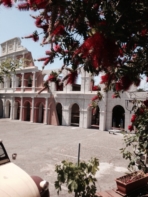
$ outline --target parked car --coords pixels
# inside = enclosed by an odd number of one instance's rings
[[[31,176],[26,173],[26,172],[16,165],[10,161],[10,160],[3,144],[1,140],[0,141],[0,197],[49,197],[48,182],[37,176]],[[13,158],[15,158],[16,154],[15,155],[14,153]]]

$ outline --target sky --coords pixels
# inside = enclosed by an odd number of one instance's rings
[[[22,37],[27,36],[31,34],[36,30],[40,33],[43,31],[35,27],[34,20],[30,15],[31,14],[35,16],[38,15],[38,12],[24,11],[20,11],[15,8],[8,8],[1,6],[0,7],[0,43],[2,43],[6,41],[15,37]],[[40,39],[38,42],[35,42],[31,39],[21,39],[22,45],[30,51],[32,52],[33,59],[37,59],[42,57],[46,57],[45,52],[46,50],[50,50],[49,47],[49,45],[45,45],[44,47],[40,46],[40,44],[42,40],[42,36],[41,34]],[[56,69],[61,67],[63,63],[56,60],[55,63],[51,64],[52,65],[48,64],[46,67],[46,69]],[[39,62],[37,61],[36,60],[35,65],[39,67],[39,69],[42,69],[43,62]]]
[[[6,41],[15,37],[20,37],[20,38],[31,34],[36,30],[40,33],[43,31],[37,28],[36,27],[34,23],[34,19],[29,15],[31,14],[35,16],[38,15],[38,12],[28,11],[20,11],[17,9],[13,7],[14,8],[9,8],[3,7],[1,4],[0,9],[0,43],[2,43]],[[44,47],[40,46],[40,44],[42,40],[42,36],[41,34],[39,42],[35,42],[31,39],[21,39],[22,43],[22,45],[26,48],[32,53],[33,59],[37,59],[42,57],[46,57],[45,52],[46,50],[50,50],[49,45],[45,45]],[[55,62],[46,66],[45,69],[53,69],[53,70],[61,67],[62,65],[62,61],[56,60]],[[140,87],[140,88],[144,88],[148,89],[148,84],[146,84],[145,80],[142,80]],[[35,61],[35,66],[36,66],[40,69],[42,69],[43,62],[41,62]],[[98,80],[96,76],[95,78],[97,85],[99,82],[99,78]],[[80,83],[80,79],[78,79],[78,83]]]

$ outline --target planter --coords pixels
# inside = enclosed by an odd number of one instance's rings
[[[145,175],[142,171],[138,171],[133,173],[132,173],[121,177],[116,179],[117,188],[117,192],[118,192],[124,195],[130,194],[136,191],[136,190],[140,190],[142,188],[146,187],[148,180],[148,173],[146,174]]]

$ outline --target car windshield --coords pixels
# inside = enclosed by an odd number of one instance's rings
[[[6,163],[10,161],[8,156],[2,143],[0,143],[0,165]]]

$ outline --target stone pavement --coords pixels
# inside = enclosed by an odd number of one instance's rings
[[[78,148],[78,144],[81,143],[80,159],[86,161],[93,157],[98,158],[100,163],[99,170],[96,176],[98,181],[97,184],[97,190],[100,191],[111,189],[116,187],[115,179],[120,176],[125,174],[127,165],[127,161],[123,159],[119,149],[123,146],[123,135],[117,132],[117,135],[113,135],[106,132],[100,131],[96,129],[84,129],[76,127],[56,126],[40,124],[37,123],[23,122],[15,120],[12,121],[8,119],[0,119],[0,137],[3,141],[9,156],[11,158],[12,153],[17,153],[17,159],[13,162],[22,168],[31,175],[36,175],[40,176],[50,182],[50,191],[51,197],[58,197],[57,193],[54,187],[54,182],[56,179],[56,173],[54,172],[55,164],[59,164],[63,160],[68,160],[73,162],[77,162]],[[69,194],[68,194],[64,186],[63,189],[59,196],[74,196]]]

